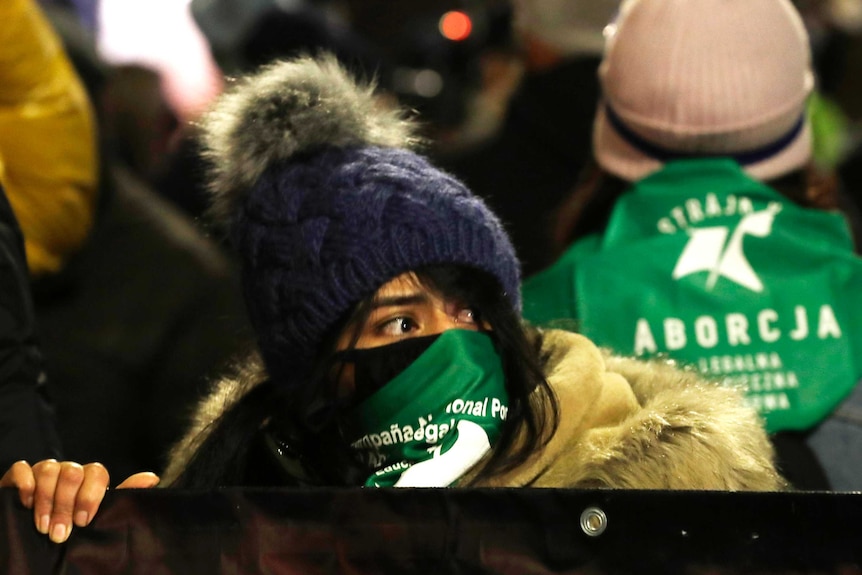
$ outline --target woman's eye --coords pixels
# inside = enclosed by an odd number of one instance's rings
[[[382,324],[378,329],[381,334],[392,336],[398,336],[406,334],[418,328],[417,324],[410,317],[397,317],[389,320]]]
[[[472,308],[461,308],[456,315],[456,321],[460,323],[477,324],[477,315]]]

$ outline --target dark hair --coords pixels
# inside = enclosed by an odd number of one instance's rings
[[[283,449],[291,451],[304,478],[296,484],[359,485],[370,474],[338,431],[338,406],[331,383],[340,363],[336,355],[336,342],[345,329],[353,329],[352,347],[369,315],[374,299],[370,297],[361,302],[331,330],[319,347],[311,384],[302,387],[286,388],[267,382],[260,383],[211,425],[207,436],[173,486],[203,488],[230,485],[276,484],[290,482],[288,478],[265,478],[272,470],[270,466],[260,466],[252,455],[259,446],[261,432],[272,432],[278,437]],[[543,374],[540,363],[539,338],[531,339],[518,313],[496,279],[485,271],[457,265],[436,265],[415,270],[418,283],[441,294],[467,303],[491,329],[502,360],[509,400],[509,415],[491,455],[472,481],[477,481],[516,467],[525,461],[550,438],[557,425],[558,411],[555,397]]]
[[[554,216],[552,228],[552,243],[551,248],[555,259],[561,256],[571,244],[588,235],[602,231],[606,225],[615,204],[619,197],[631,187],[631,183],[626,181],[603,170],[594,160],[590,160],[581,171],[577,180],[559,206]]]
[[[473,480],[475,482],[512,469],[523,463],[549,440],[558,423],[558,410],[555,396],[544,375],[540,359],[540,338],[529,339],[518,310],[514,309],[496,278],[487,272],[462,266],[435,266],[418,270],[416,274],[420,282],[442,294],[467,303],[478,315],[478,319],[489,326],[501,357],[506,380],[506,388],[509,399],[509,414],[490,458]]]

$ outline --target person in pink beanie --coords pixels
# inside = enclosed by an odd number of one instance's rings
[[[555,235],[564,251],[553,266],[525,280],[524,317],[542,326],[563,320],[603,346],[640,357],[667,356],[729,386],[743,389],[750,404],[758,409],[782,456],[785,474],[799,487],[858,488],[856,441],[862,441],[862,429],[841,415],[862,376],[862,306],[857,302],[862,284],[862,261],[854,251],[853,216],[831,178],[817,171],[812,162],[812,130],[806,104],[815,87],[809,40],[799,15],[790,0],[627,0],[608,29],[604,54],[598,73],[602,90],[593,131],[595,167],[559,213]],[[840,441],[827,429],[840,422]]]

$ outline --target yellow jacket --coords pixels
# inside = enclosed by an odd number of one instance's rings
[[[84,243],[93,223],[98,173],[94,118],[87,95],[64,51],[61,43],[34,0],[4,0],[0,5],[0,96],[0,177],[23,233],[30,274],[36,276],[58,271],[68,256]]]

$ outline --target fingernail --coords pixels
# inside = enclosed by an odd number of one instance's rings
[[[67,530],[65,524],[57,523],[53,528],[50,537],[53,542],[57,543],[61,543],[65,541],[67,536]]]
[[[48,530],[50,525],[50,515],[41,515],[38,527],[39,532],[43,534],[48,534]]]
[[[82,527],[87,525],[89,518],[89,514],[85,511],[80,511],[75,514],[75,524]]]
[[[25,498],[23,503],[26,508],[32,508],[32,507],[34,503],[34,496],[30,496]]]

